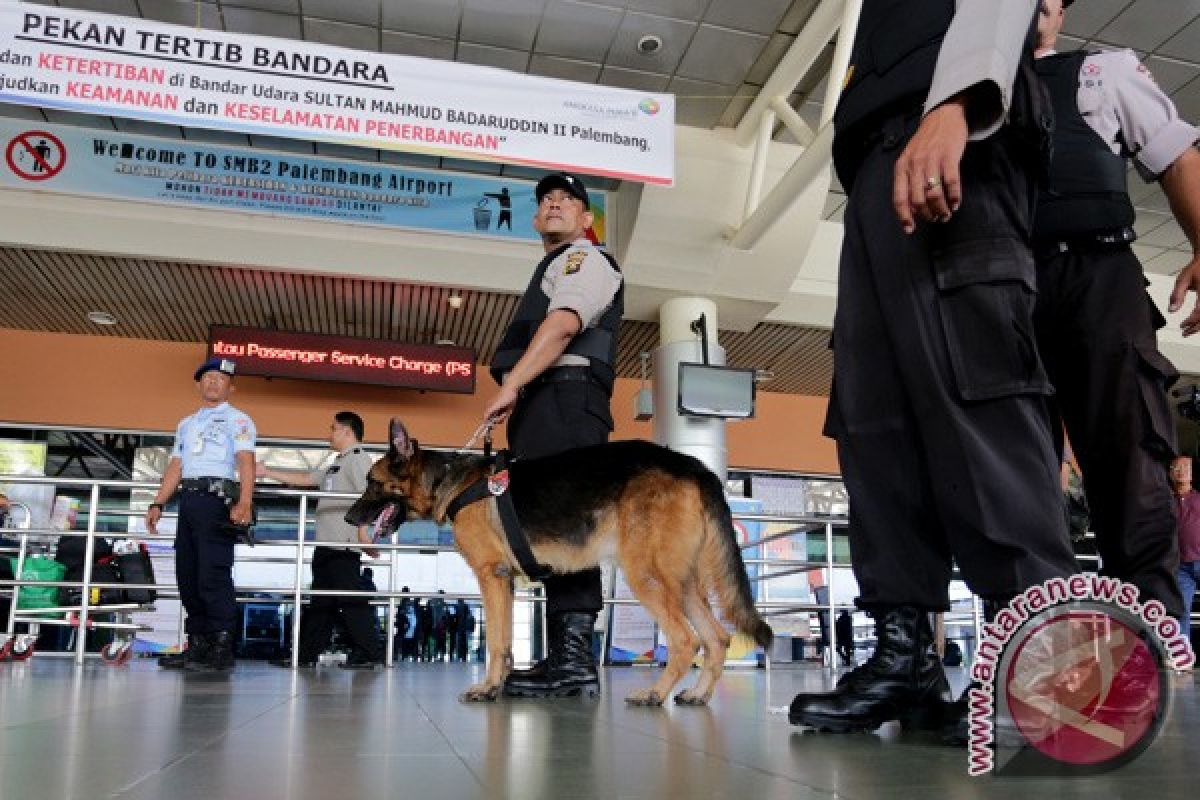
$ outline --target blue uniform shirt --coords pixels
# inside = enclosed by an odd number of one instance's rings
[[[254,451],[256,440],[256,429],[249,416],[225,402],[214,408],[205,407],[181,421],[177,430],[171,456],[181,458],[183,478],[213,477],[234,480],[236,476],[236,456],[237,452]]]

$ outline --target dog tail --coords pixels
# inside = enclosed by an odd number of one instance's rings
[[[699,482],[709,522],[709,533],[702,558],[706,575],[705,581],[710,589],[715,589],[722,612],[738,631],[749,636],[768,653],[774,632],[755,607],[752,590],[733,524],[731,512],[720,481],[714,474],[708,473]]]

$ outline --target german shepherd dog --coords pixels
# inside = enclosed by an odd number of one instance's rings
[[[574,449],[551,457],[510,462],[508,488],[519,520],[536,560],[560,574],[596,567],[604,558],[616,558],[633,593],[657,621],[668,641],[668,664],[654,687],[636,691],[625,699],[632,705],[660,706],[704,646],[704,663],[697,685],[674,696],[678,704],[701,705],[707,703],[722,672],[730,635],[715,615],[708,599],[714,594],[727,620],[767,649],[774,633],[756,609],[721,481],[697,459],[645,441],[622,441]],[[421,450],[398,419],[391,422],[389,451],[371,469],[367,490],[345,515],[351,525],[371,524],[386,506],[398,504],[403,510],[399,517],[446,522],[449,504],[469,486],[488,475],[491,462],[482,456]],[[465,690],[463,701],[494,701],[512,665],[513,576],[522,571],[505,535],[493,496],[461,508],[452,526],[457,548],[478,579],[488,626],[485,680]]]

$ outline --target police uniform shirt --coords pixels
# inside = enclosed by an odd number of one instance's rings
[[[561,309],[571,310],[579,317],[582,329],[594,327],[611,305],[623,278],[595,245],[584,237],[576,241],[553,261],[546,269],[540,288],[551,299],[546,313]],[[588,365],[587,357],[575,355],[562,355],[553,366]]]
[[[177,429],[171,455],[181,459],[183,479],[209,477],[233,480],[237,478],[236,453],[254,451],[256,442],[256,429],[250,417],[226,402],[214,407],[205,407],[181,421]]]
[[[925,105],[925,114],[955,96],[981,83],[992,83],[997,87],[1000,106],[992,108],[973,106],[969,121],[972,126],[969,138],[974,141],[986,138],[999,129],[1011,104],[1014,81],[1038,0],[956,0],[955,16],[942,43],[932,83]]]
[[[1155,180],[1200,138],[1197,128],[1181,119],[1173,103],[1155,82],[1149,71],[1131,50],[1096,52],[1085,59],[1080,70],[1077,103],[1080,112],[1088,124],[1114,153],[1132,156],[1141,175],[1147,180]]]
[[[310,477],[322,491],[345,493],[361,495],[367,485],[367,477],[375,459],[358,445],[338,454],[328,467],[314,471]],[[358,542],[357,528],[345,522],[344,515],[355,499],[321,498],[318,503],[316,513],[316,540],[330,542]]]

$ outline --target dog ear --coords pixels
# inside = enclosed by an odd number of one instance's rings
[[[389,431],[390,444],[401,460],[406,460],[413,455],[415,448],[415,443],[409,435],[405,427],[399,418],[392,418],[390,422]]]

